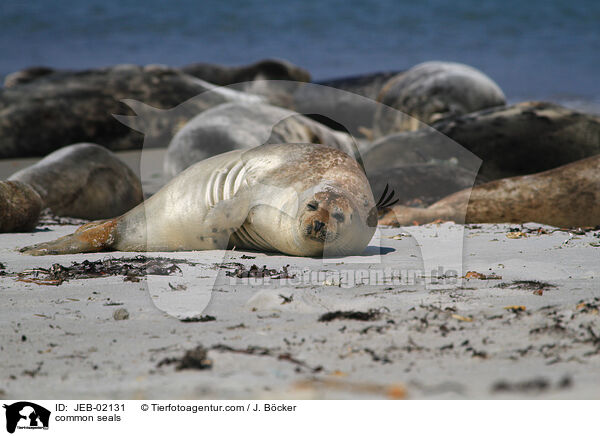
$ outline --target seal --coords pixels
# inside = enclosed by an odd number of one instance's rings
[[[431,163],[446,163],[458,165],[468,170],[477,172],[481,164],[481,160],[476,155],[431,127],[427,126],[419,130],[403,132],[383,137],[369,144],[362,149],[362,159],[368,175],[379,173],[398,167],[403,167],[409,165]]]
[[[327,145],[341,150],[358,159],[354,142],[348,134],[332,130],[327,127],[300,114],[268,104],[238,102],[223,104],[200,113],[186,124],[174,137],[169,144],[164,163],[164,171],[170,178],[195,163],[218,154],[237,149],[247,149],[267,143],[311,143]]]
[[[464,114],[487,108],[506,104],[506,100],[502,91],[496,83],[482,72],[465,64],[446,62],[424,62],[390,79],[382,88],[377,100],[383,104],[378,106],[373,122],[373,134],[377,137],[400,131],[415,130],[421,127],[420,122],[428,124],[441,119]],[[398,111],[389,111],[386,106],[392,107]]]
[[[93,220],[115,217],[124,213],[143,201],[143,194],[140,180],[132,170],[113,153],[100,145],[88,143],[81,143],[64,147],[50,154],[37,163],[11,175],[8,179],[28,183],[36,190],[44,202],[44,207],[49,208],[54,215]]]
[[[366,97],[370,99],[376,100],[380,93],[382,88],[389,80],[403,72],[395,70],[396,71],[384,71],[366,74],[342,77],[338,77],[326,80],[316,81],[314,83],[324,86],[339,89]]]
[[[4,83],[4,87],[9,88],[21,84],[29,83],[39,78],[52,74],[56,72],[56,70],[52,68],[43,66],[33,66],[8,74],[5,78]]]
[[[310,81],[310,73],[307,71],[283,59],[263,59],[252,64],[241,66],[228,66],[216,64],[204,63],[199,63],[189,64],[180,68],[185,73],[214,84],[223,86],[260,79],[265,80],[287,80],[305,82]]]
[[[113,114],[143,117],[146,123],[161,124],[159,130],[165,138],[157,139],[156,146],[164,147],[181,125],[202,111],[222,103],[244,99],[251,96],[232,90],[222,90],[211,84],[177,70],[158,65],[150,65],[143,67],[131,65],[118,65],[112,67],[72,72],[58,72],[40,77],[33,81],[0,90],[0,158],[11,158],[31,156],[43,156],[66,145],[82,142],[91,142],[100,144],[111,150],[128,150],[151,146],[138,131],[131,130],[114,118]],[[130,106],[133,111],[122,102],[129,98],[128,102],[143,101],[145,105]],[[163,112],[175,107],[180,109],[170,111],[170,116],[166,119]],[[150,114],[160,115],[152,120]],[[150,128],[146,128],[145,132],[147,136]]]
[[[34,229],[39,219],[40,214],[43,205],[43,201],[33,187],[25,183],[17,181],[0,181],[0,233],[16,232],[23,231],[30,231]]]
[[[372,191],[376,197],[384,191],[387,184],[395,189],[395,196],[400,204],[409,205],[429,205],[457,191],[472,187],[476,182],[477,173],[456,165],[448,164],[443,162],[410,164],[387,169],[380,172],[372,172],[367,174]]]
[[[550,102],[522,102],[517,104],[492,108],[468,114],[452,119],[435,122],[431,127],[443,135],[450,138],[483,160],[479,175],[490,180],[536,173],[580,160],[600,153],[600,117],[573,110]]]
[[[395,206],[379,219],[379,224],[397,226],[431,222],[438,219],[454,221],[460,223],[515,223],[534,222],[561,227],[595,226],[600,224],[600,154],[550,170],[535,174],[501,179],[480,185],[472,189],[463,190],[446,197],[427,208],[423,209]]]
[[[576,111],[549,102],[524,102],[513,105],[496,107],[437,122],[415,131],[406,131],[383,137],[374,142],[367,148],[362,150],[362,157],[369,179],[397,167],[435,162],[452,163],[471,172],[478,172],[477,181],[482,182],[536,173],[559,167],[600,153],[600,117]],[[399,189],[399,183],[389,178],[389,184]],[[448,194],[469,186],[463,186]],[[427,179],[422,183],[430,183]]]
[[[197,163],[180,174],[153,196],[137,207],[115,219],[89,223],[79,228],[74,234],[22,249],[24,253],[32,255],[67,254],[108,250],[133,251],[168,251],[221,249],[233,247],[271,252],[279,252],[296,256],[333,256],[361,254],[374,234],[377,223],[377,209],[368,182],[360,165],[346,153],[326,146],[311,144],[267,144],[248,150],[234,150]]]

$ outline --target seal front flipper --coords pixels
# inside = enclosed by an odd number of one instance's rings
[[[76,254],[75,253],[97,252],[112,248],[116,240],[116,235],[117,219],[112,219],[108,220],[98,221],[88,223],[77,229],[75,233],[59,238],[53,241],[45,242],[22,248],[20,252],[30,255]]]

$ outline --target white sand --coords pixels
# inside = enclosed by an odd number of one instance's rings
[[[427,287],[420,283],[364,283],[347,288],[330,279],[301,282],[235,283],[221,271],[215,293],[203,291],[202,285],[224,258],[220,252],[151,253],[198,262],[197,266],[180,265],[183,272],[167,278],[152,276],[143,282],[125,282],[122,276],[70,280],[57,287],[17,281],[15,274],[29,268],[122,256],[133,257],[134,253],[109,253],[38,257],[24,256],[15,249],[72,232],[75,227],[54,227],[31,234],[0,234],[0,260],[10,275],[0,277],[0,397],[18,398],[387,398],[391,386],[404,385],[408,398],[600,398],[600,339],[595,342],[593,334],[600,335],[600,314],[592,308],[594,296],[600,296],[600,275],[598,238],[592,233],[573,237],[562,231],[519,239],[507,239],[508,225],[483,225],[456,239],[464,227],[447,224],[397,229],[381,229],[381,238],[373,240],[365,256],[325,263],[321,260],[241,252],[228,253],[225,260],[278,269],[289,263],[291,272],[384,269],[421,270],[424,264],[457,267],[464,261],[461,274],[470,271],[503,276],[501,280],[469,279],[455,285],[440,282]],[[250,355],[210,349],[213,369],[176,371],[173,365],[156,367],[163,358],[178,357],[199,344],[209,348],[220,343],[238,349],[266,346],[272,355]],[[332,310],[381,310],[381,319],[371,321],[339,320],[318,323],[319,316]],[[204,313],[216,317],[216,321],[185,323],[157,308],[184,306],[187,314],[199,313],[204,298],[212,298]],[[500,283],[510,285],[516,280],[537,280],[556,285],[535,296],[532,289],[497,287]],[[525,384],[505,393],[492,389],[497,382],[522,383],[537,381],[548,386],[537,389]],[[277,356],[284,354],[323,371],[315,372]],[[112,312],[123,307],[130,313],[130,319],[115,321]],[[525,312],[514,313],[505,306],[525,305]],[[172,291],[168,284],[185,284],[187,290]],[[577,306],[580,299],[592,303],[590,310]],[[402,232],[411,234],[397,239],[389,238]],[[40,369],[33,377],[25,371]],[[566,377],[571,381],[564,386],[559,383]],[[455,245],[464,239],[464,249]],[[244,253],[256,259],[241,259]],[[2,161],[0,170],[10,164]]]
[[[598,248],[589,245],[599,240],[591,235],[574,238],[564,245],[567,235],[563,232],[514,240],[506,238],[507,226],[488,225],[470,232],[465,240],[465,271],[496,272],[503,280],[465,280],[462,286],[427,290],[421,285],[361,285],[350,288],[312,284],[232,284],[224,277],[205,312],[217,318],[215,322],[183,323],[158,309],[150,296],[164,293],[176,300],[190,294],[208,267],[182,265],[183,275],[171,277],[170,283],[187,283],[188,291],[173,291],[151,277],[147,283],[124,282],[122,277],[73,280],[56,287],[19,282],[12,276],[0,277],[0,342],[2,346],[1,387],[7,397],[148,398],[228,398],[263,397],[356,398],[385,396],[385,391],[364,392],[352,383],[365,382],[386,386],[398,383],[405,385],[409,398],[454,398],[523,397],[598,398],[600,391],[600,353],[589,339],[588,325],[600,334],[600,315],[577,310],[577,302],[599,295]],[[108,254],[31,257],[14,252],[14,248],[66,233],[74,228],[52,228],[51,232],[0,235],[0,257],[9,272],[104,257]],[[212,370],[176,372],[172,366],[155,367],[162,358],[179,356],[197,345],[225,344],[235,348],[258,346],[270,348],[276,356],[253,356],[213,350],[208,353],[214,364]],[[240,259],[240,252],[231,254],[229,260],[277,268],[290,263],[292,271],[333,269],[318,260],[249,253],[257,259]],[[421,261],[414,239],[407,237],[400,240],[382,238],[383,244],[396,250],[381,257],[386,264],[397,264],[403,269],[421,269]],[[321,314],[335,310],[365,310],[386,308],[380,320],[316,322]],[[547,390],[495,394],[491,389],[497,381],[524,382],[542,377],[551,384]],[[537,296],[530,290],[495,287],[515,280],[541,280],[556,285]],[[222,258],[216,252],[190,252],[164,255],[213,265]],[[287,361],[278,360],[276,355],[286,353],[324,371],[314,374]],[[451,225],[404,229],[416,233],[435,227],[440,240]],[[131,318],[115,322],[113,310],[126,307]],[[572,379],[572,387],[560,390],[556,386],[565,375]],[[525,313],[515,314],[503,308],[510,305],[525,305]],[[22,371],[35,369],[41,362],[41,371],[33,378]],[[299,389],[296,383],[314,379],[307,389]],[[360,269],[366,264],[344,264],[343,268]],[[383,235],[397,235],[398,229],[384,229]],[[472,322],[458,320],[451,315],[467,316]],[[279,294],[294,298],[288,305]],[[106,306],[106,302],[121,302],[123,306]],[[319,381],[332,379],[338,384],[328,385]],[[532,333],[536,329],[557,325],[561,326]]]

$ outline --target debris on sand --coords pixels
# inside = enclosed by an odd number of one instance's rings
[[[527,311],[526,310],[526,306],[520,305],[508,305],[510,306],[505,306],[504,309],[509,311],[513,313],[518,313]]]
[[[563,232],[575,235],[584,235],[590,232],[600,230],[600,226],[577,227],[565,228],[538,227],[519,226],[517,227],[509,228],[507,236],[508,238],[517,239],[523,237],[527,237],[527,235],[532,235],[536,236],[543,235],[552,234],[556,232]],[[514,234],[510,236],[509,234]]]
[[[547,379],[542,377],[538,377],[529,380],[517,382],[501,381],[495,383],[491,389],[493,393],[540,393],[548,390],[552,388],[552,383]],[[565,376],[557,382],[555,388],[561,390],[570,388],[572,385],[572,381],[569,376]]]
[[[600,306],[600,297],[594,297],[589,300],[580,300],[576,306],[576,310],[582,313],[589,313],[595,315],[599,314]]]
[[[231,264],[224,264],[223,267],[226,268],[233,266],[235,271],[227,271],[225,276],[240,278],[260,278],[283,279],[291,279],[295,277],[295,274],[289,274],[288,269],[289,265],[283,266],[280,271],[273,269],[267,269],[265,265],[261,268],[254,264],[247,270],[245,265],[237,263]]]
[[[546,290],[557,286],[546,282],[534,280],[518,280],[511,283],[512,284],[502,283],[496,286],[503,289],[508,287],[517,289],[530,290],[534,290],[541,289]]]
[[[5,275],[6,275],[5,266],[4,264],[0,262],[0,276]]]
[[[88,220],[77,218],[65,217],[54,215],[49,208],[45,208],[47,209],[42,210],[39,218],[38,227],[42,226],[55,225],[61,226],[66,225],[75,225],[79,226],[91,222]]]
[[[403,385],[399,384],[382,385],[373,383],[355,382],[330,378],[325,379],[317,378],[298,382],[293,386],[300,390],[329,390],[346,391],[351,393],[360,394],[381,396],[397,400],[406,398],[407,394],[406,389]]]
[[[25,270],[19,273],[17,280],[42,285],[51,285],[58,286],[71,279],[84,279],[123,275],[125,281],[134,281],[147,275],[169,275],[182,272],[177,264],[196,265],[186,259],[170,259],[161,257],[153,258],[139,255],[132,258],[114,258],[110,257],[100,260],[93,261],[85,260],[81,262],[72,262],[71,266],[66,266],[56,263],[49,268],[36,268]]]
[[[188,317],[180,319],[181,322],[188,323],[203,322],[207,322],[216,321],[216,317],[209,315],[201,315],[203,316]]]
[[[329,322],[335,320],[348,320],[367,321],[371,321],[379,319],[381,315],[381,311],[373,309],[365,312],[363,311],[338,311],[328,312],[320,316],[318,320],[320,322]]]
[[[543,296],[544,291],[551,289],[556,287],[556,285],[540,281],[534,280],[518,280],[511,283],[501,283],[496,286],[498,288],[503,288],[520,289],[524,290],[531,291],[534,295]]]
[[[372,360],[375,362],[380,362],[384,364],[393,363],[391,359],[386,355],[380,355],[378,354],[373,350],[369,348],[364,348],[363,351],[371,356]]]
[[[168,285],[171,290],[176,291],[183,291],[187,290],[187,286],[184,284],[179,284],[173,285],[173,284],[169,282]]]
[[[116,309],[113,313],[113,319],[117,321],[129,319],[130,314],[129,313],[126,308],[118,308],[120,309]]]
[[[468,316],[464,316],[457,314],[452,314],[451,317],[459,321],[466,322],[473,322],[473,318]]]
[[[288,304],[293,302],[293,294],[291,294],[288,296],[282,295],[284,294],[279,294],[279,297],[283,299],[282,300],[281,305]]]
[[[296,372],[300,372],[303,367],[314,373],[322,371],[323,367],[319,365],[313,367],[302,361],[295,358],[290,353],[278,353],[266,347],[254,346],[249,346],[245,349],[237,349],[224,344],[216,344],[210,349],[223,352],[227,352],[251,355],[276,357],[277,360],[286,361],[296,365]]]
[[[468,279],[489,280],[501,280],[502,276],[497,275],[494,273],[488,275],[474,271],[469,271],[465,274],[464,278]]]
[[[160,361],[157,365],[158,368],[164,365],[169,365],[176,364],[175,369],[178,371],[186,369],[191,369],[204,370],[212,368],[212,361],[207,357],[208,350],[201,345],[198,345],[197,347],[191,350],[187,350],[181,358],[166,358]]]
[[[43,364],[43,362],[38,362],[37,366],[35,369],[31,370],[24,370],[22,371],[22,375],[24,375],[34,378],[39,374],[42,368]]]

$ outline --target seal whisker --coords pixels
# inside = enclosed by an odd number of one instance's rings
[[[399,202],[399,199],[392,200],[395,194],[395,192],[393,189],[386,198],[386,195],[389,189],[389,184],[386,184],[386,185],[382,194],[379,200],[376,205],[377,209],[380,210],[391,207],[393,205]]]

